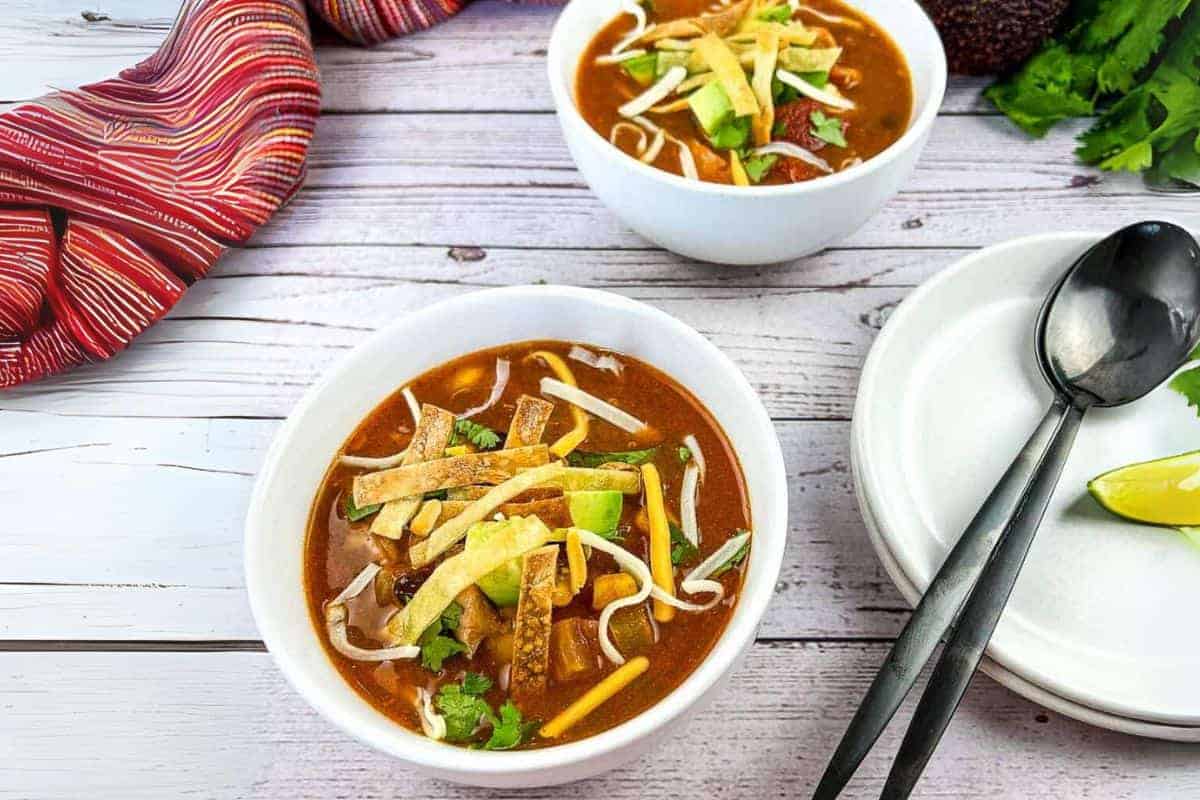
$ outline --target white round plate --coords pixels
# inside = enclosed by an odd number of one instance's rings
[[[1058,276],[1101,235],[1076,233],[1024,238],[973,254],[920,287],[892,314],[865,364],[851,434],[859,499],[881,559],[910,602],[927,586],[942,560],[1047,408],[1051,394],[1039,375],[1033,351],[1033,326],[1042,301]],[[1180,397],[1164,387],[1130,407],[1089,413],[1019,581],[987,653],[1012,680],[992,670],[994,677],[1032,700],[1089,722],[1148,736],[1158,729],[1200,727],[1200,624],[1200,552],[1172,530],[1131,524],[1103,512],[1086,493],[1086,481],[1120,465],[1200,448],[1200,421]],[[1165,738],[1191,737],[1185,729]]]

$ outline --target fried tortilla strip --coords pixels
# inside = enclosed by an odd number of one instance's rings
[[[635,495],[641,492],[640,474],[636,468],[622,464],[603,466],[599,468],[566,468],[561,476],[536,488],[531,489],[509,502],[527,502],[561,495],[565,491],[612,490],[628,495]],[[478,499],[487,493],[491,487],[481,486],[464,486],[448,490],[448,500],[455,501]]]
[[[667,38],[686,38],[698,36],[710,32],[722,37],[732,34],[746,13],[751,0],[741,0],[741,1],[718,13],[678,19],[657,25],[648,29],[638,41],[649,42]]]
[[[401,466],[409,466],[441,458],[454,430],[455,416],[450,412],[428,403],[422,406],[419,418],[410,443],[404,455]],[[370,528],[371,533],[390,539],[400,539],[406,526],[416,512],[422,500],[421,494],[387,502],[374,519]]]
[[[716,75],[731,102],[736,116],[758,115],[759,111],[758,100],[742,68],[739,58],[719,36],[711,32],[696,41],[695,52]]]
[[[456,600],[462,610],[458,626],[454,632],[455,638],[466,647],[468,657],[474,657],[479,646],[488,636],[497,635],[505,630],[499,615],[477,586],[472,585],[457,595]]]
[[[759,112],[752,121],[752,128],[755,144],[761,146],[768,144],[772,137],[775,116],[772,85],[778,57],[779,35],[772,30],[761,30],[757,32],[752,83],[752,88],[759,103]]]
[[[566,468],[556,461],[524,472],[491,489],[487,494],[475,501],[457,516],[447,521],[432,532],[427,539],[413,544],[409,551],[409,559],[414,566],[419,567],[429,563],[462,539],[471,525],[490,516],[497,508],[523,492],[537,485],[554,479]],[[540,449],[544,455],[547,451],[543,444]]]
[[[567,468],[552,480],[546,482],[541,486],[552,486],[567,491],[593,491],[608,490],[619,491],[627,495],[635,495],[641,493],[641,480],[638,472],[611,468],[580,468],[573,467]]]
[[[558,545],[550,545],[527,552],[524,556],[519,598],[515,620],[513,658],[510,682],[511,692],[518,701],[541,694],[547,688],[552,615],[552,599],[557,569]]]
[[[500,505],[496,511],[508,517],[538,516],[550,528],[563,528],[572,526],[572,520],[565,497],[561,496],[524,502],[511,502]],[[472,504],[468,501],[452,501],[448,500],[441,503],[441,513],[437,524],[441,524],[459,515]]]
[[[494,523],[499,527],[489,538],[489,546],[461,552],[444,560],[429,576],[406,605],[387,622],[387,628],[397,646],[415,644],[423,633],[464,590],[510,560],[545,545],[553,535],[549,528],[535,518],[513,518],[503,523]]]
[[[476,500],[484,495],[494,487],[488,486],[471,485],[447,490],[447,500],[453,501]],[[564,494],[561,489],[554,487],[544,487],[527,490],[508,502],[524,503],[556,497],[560,497]]]
[[[545,400],[527,395],[521,395],[518,400],[504,445],[504,449],[518,448],[537,444],[541,441],[545,428],[554,409],[554,404]]]
[[[360,508],[374,504],[450,488],[480,483],[501,483],[516,474],[520,469],[540,466],[549,462],[549,450],[544,444],[527,447],[444,458],[357,476],[354,480],[354,502]]]

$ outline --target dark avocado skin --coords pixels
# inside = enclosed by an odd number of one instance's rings
[[[1011,71],[1029,59],[1055,31],[1071,0],[922,0],[922,4],[933,20],[941,36],[947,53],[950,71],[957,74],[976,75],[998,74]]]

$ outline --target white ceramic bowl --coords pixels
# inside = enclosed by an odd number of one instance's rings
[[[783,186],[738,187],[687,180],[645,164],[619,151],[586,123],[574,100],[574,79],[580,56],[595,33],[618,13],[619,0],[573,0],[564,9],[552,33],[548,53],[549,78],[558,118],[571,154],[587,182],[604,204],[637,233],[667,249],[698,260],[730,264],[762,264],[789,260],[811,254],[853,233],[894,195],[913,170],[927,140],[945,92],[947,71],[945,53],[933,24],[915,0],[847,0],[873,17],[893,38],[907,59],[914,84],[914,110],[908,131],[888,149],[859,166],[811,181]]]
[[[288,680],[320,713],[357,738],[431,775],[463,783],[504,788],[554,784],[585,778],[644,754],[695,711],[723,684],[751,644],[774,589],[782,559],[787,527],[787,500],[784,464],[774,428],[757,395],[735,365],[699,333],[657,309],[607,292],[555,286],[526,286],[475,292],[405,316],[359,345],[306,394],[277,435],[256,482],[245,527],[245,569],[250,602],[261,635]],[[548,749],[502,753],[465,750],[414,734],[377,711],[348,686],[325,654],[309,616],[303,585],[303,545],[310,506],[331,459],[361,419],[404,382],[452,358],[491,346],[531,339],[574,339],[633,355],[662,370],[693,392],[720,423],[740,458],[749,492],[755,538],[744,588],[729,626],[708,656],[677,690],[645,713],[598,736]]]

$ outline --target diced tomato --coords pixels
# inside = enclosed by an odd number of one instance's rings
[[[813,111],[821,110],[821,106],[815,101],[805,97],[785,104],[776,109],[775,120],[776,133],[772,138],[793,143],[808,150],[815,152],[825,147],[827,143],[813,135],[810,117]]]

